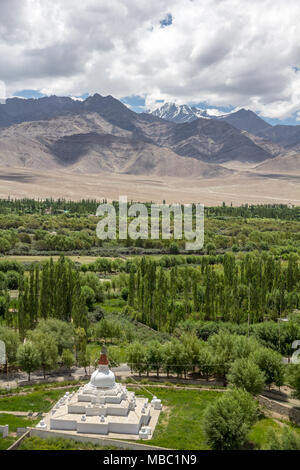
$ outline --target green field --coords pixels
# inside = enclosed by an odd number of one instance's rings
[[[12,414],[0,413],[0,425],[9,425],[9,432],[16,432],[17,428],[22,427],[29,427],[33,426],[40,420],[33,420],[14,415]]]
[[[205,442],[202,426],[203,413],[207,406],[214,402],[220,396],[220,392],[211,391],[206,391],[200,392],[192,390],[174,390],[155,388],[151,388],[151,392],[159,397],[162,401],[167,410],[162,412],[157,426],[152,439],[144,443],[168,448],[172,449],[191,450],[201,449],[199,450],[210,449]],[[142,395],[147,396],[151,399],[151,395],[147,394],[146,390],[135,390],[136,395]]]
[[[36,391],[25,395],[0,398],[0,411],[23,411],[42,412],[46,412],[50,410],[53,405],[65,392],[65,390],[48,390],[44,391]]]
[[[51,256],[46,254],[44,255],[23,255],[5,256],[0,258],[3,260],[9,260],[13,259],[14,260],[22,263],[26,263],[46,261],[50,259],[52,257],[53,261],[57,261],[60,257],[57,255]],[[92,263],[100,256],[87,256],[83,255],[78,256],[76,255],[72,256],[72,255],[68,257],[74,262],[77,262],[81,264],[87,264]],[[110,260],[115,259],[110,257],[109,257]]]
[[[95,445],[91,443],[87,443],[77,442],[73,440],[55,438],[45,439],[33,436],[24,440],[21,444],[18,450],[119,450],[118,448],[110,446],[106,446],[104,447]]]

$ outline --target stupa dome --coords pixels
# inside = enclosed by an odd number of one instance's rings
[[[99,368],[92,374],[90,382],[91,385],[97,388],[113,388],[115,385],[115,375],[112,371],[108,369],[106,370],[102,370]]]
[[[115,376],[113,372],[108,368],[108,362],[107,353],[105,348],[103,348],[100,357],[99,361],[98,368],[91,376],[90,385],[97,388],[104,388],[106,389],[115,387]]]

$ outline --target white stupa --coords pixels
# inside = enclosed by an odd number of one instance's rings
[[[154,397],[150,404],[147,398],[135,396],[134,392],[129,392],[124,385],[116,383],[114,373],[109,369],[106,351],[103,347],[100,357],[98,367],[92,375],[89,383],[81,387],[77,392],[67,393],[56,404],[44,420],[37,425],[37,429],[68,431],[78,433],[105,435],[115,434],[122,435],[133,435],[137,438],[149,438],[153,432],[162,406],[161,401]]]

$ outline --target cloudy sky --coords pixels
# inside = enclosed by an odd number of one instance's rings
[[[7,96],[21,95],[26,97],[52,94],[76,96],[98,92],[103,95],[111,94],[139,110],[166,101],[175,101],[179,103],[198,104],[226,110],[243,107],[250,108],[273,122],[300,123],[300,80],[300,0],[292,0],[0,0],[0,80],[5,83]]]

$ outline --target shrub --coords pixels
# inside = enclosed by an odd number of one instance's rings
[[[16,271],[8,271],[6,276],[7,280],[7,285],[8,289],[14,290],[18,289],[19,281],[19,273]]]
[[[294,432],[288,428],[284,428],[281,434],[276,433],[273,429],[268,431],[267,443],[267,447],[266,445],[267,450],[300,450],[300,437]]]

